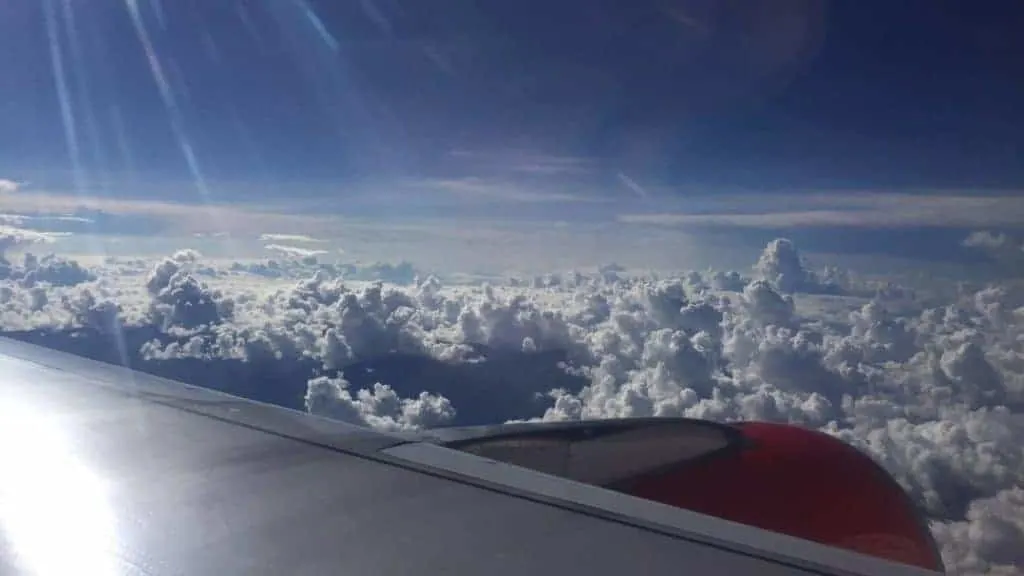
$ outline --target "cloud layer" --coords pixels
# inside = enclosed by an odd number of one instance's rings
[[[554,420],[632,416],[688,416],[719,420],[758,419],[797,423],[829,432],[868,451],[904,485],[927,512],[949,568],[971,573],[1011,573],[1024,563],[1024,418],[1024,287],[1012,282],[960,291],[940,304],[894,285],[855,283],[838,270],[810,271],[792,241],[771,241],[748,275],[733,271],[686,272],[671,277],[631,276],[612,264],[594,273],[569,272],[514,279],[500,285],[446,285],[436,277],[418,273],[411,264],[322,264],[310,255],[279,261],[214,264],[195,251],[183,250],[156,261],[111,258],[91,269],[60,257],[9,253],[41,239],[6,230],[0,236],[6,255],[0,264],[0,326],[7,335],[355,423],[388,430],[533,419]],[[972,243],[992,244],[979,236]]]
[[[667,205],[658,211],[624,213],[618,216],[619,222],[665,226],[722,226],[748,228],[790,229],[795,228],[851,227],[872,229],[923,226],[958,227],[1019,226],[1024,224],[1024,202],[1018,193],[1009,192],[996,195],[939,193],[921,194],[858,191],[848,194],[822,193],[754,195],[724,194],[704,201],[701,211],[693,211]]]

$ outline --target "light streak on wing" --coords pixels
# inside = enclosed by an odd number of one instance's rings
[[[175,59],[172,55],[165,55],[167,78],[171,87],[171,92],[178,95],[178,99],[187,104],[192,100],[192,95],[187,82],[185,79],[185,75]]]
[[[621,183],[638,196],[638,197],[646,199],[650,196],[643,187],[634,180],[622,172],[618,172],[617,177]]]
[[[78,25],[73,7],[72,0],[62,0],[62,16],[67,35],[68,45],[72,61],[72,71],[79,97],[78,106],[82,118],[88,143],[86,148],[87,154],[98,166],[104,166],[105,156],[90,96],[91,92],[89,82],[89,68],[83,56],[83,50]],[[79,180],[83,186],[89,186],[91,178],[84,168]],[[97,242],[96,247],[102,248]]]
[[[374,102],[361,97],[359,88],[354,82],[358,76],[352,72],[341,44],[306,0],[294,0],[290,2],[267,0],[261,5],[275,19],[299,69],[312,89],[319,105],[329,120],[331,127],[338,136],[340,161],[353,163],[369,159],[375,162],[374,168],[393,168],[400,160],[388,155],[390,150],[383,144],[388,139],[381,136],[384,127],[380,125],[384,116]],[[387,128],[401,130],[397,122],[390,122]],[[387,156],[386,161],[380,159]]]
[[[77,195],[82,196],[86,185],[74,111],[72,104],[63,55],[63,47],[57,20],[57,11],[53,0],[44,0],[44,16],[51,59],[51,65],[56,87],[68,151],[71,160],[75,191]],[[84,67],[81,49],[70,0],[62,0],[62,14],[72,47],[73,56],[77,68],[81,68],[79,79],[80,86],[85,92]],[[128,359],[127,350],[120,324],[115,326],[115,338],[119,351],[120,359],[126,366]],[[98,135],[90,109],[87,113],[87,122],[94,138]],[[103,250],[99,243],[93,241],[93,254],[101,254]],[[84,106],[88,108],[91,104],[86,96]]]
[[[130,174],[135,174],[136,166],[134,155],[133,155],[126,131],[123,117],[119,106],[115,102],[110,105],[109,110],[110,118],[119,152],[124,166]]]
[[[262,44],[264,41],[262,35],[256,27],[248,11],[247,4],[243,1],[235,5],[235,11],[244,28],[257,43]]]
[[[150,0],[150,5],[154,14],[158,24],[162,30],[166,30],[167,28],[166,14],[164,10],[162,0]]]
[[[256,140],[251,129],[241,118],[236,108],[232,106],[227,106],[226,111],[236,135],[237,140],[244,151],[254,161],[250,172],[251,176],[257,180],[262,180],[269,177],[268,171],[272,164],[256,144]]]
[[[204,202],[210,203],[210,194],[192,146],[187,136],[179,106],[172,91],[166,74],[154,48],[152,41],[138,8],[137,0],[124,0],[137,36],[148,60],[151,72],[167,112],[170,124],[197,188]]]
[[[44,0],[43,10],[51,61],[51,66],[57,93],[67,148],[71,160],[76,190],[83,189],[80,151],[76,124],[69,91],[63,56],[63,49],[57,24],[56,9],[54,5],[54,0]]]
[[[339,50],[339,44],[335,37],[330,33],[321,19],[305,0],[295,0],[296,4],[300,7],[306,17],[328,47],[335,52]]]
[[[100,167],[100,175],[106,165],[105,150],[94,112],[91,96],[90,78],[92,70],[86,57],[81,37],[79,22],[76,16],[72,0],[61,0],[61,14],[67,41],[65,45],[70,52],[72,76],[78,97],[76,104],[79,111],[78,118],[72,113],[72,119],[83,123],[87,144],[84,151],[78,142],[79,155],[85,154],[85,163],[80,157],[74,168],[75,173],[76,194],[84,194],[86,189],[91,189],[94,178],[86,166]],[[106,253],[103,244],[97,241],[94,235],[101,233],[90,220],[88,228],[91,235],[88,241],[94,256]]]
[[[376,4],[374,0],[360,0],[361,7],[368,17],[386,33],[390,36],[393,32],[391,23],[385,15]]]
[[[154,80],[168,116],[169,123],[192,178],[201,200],[211,214],[213,220],[212,197],[193,146],[186,132],[184,120],[181,110],[165,71],[157,54],[154,44],[139,10],[138,0],[124,0],[127,9],[138,39],[143,48]],[[184,76],[178,82],[184,85]],[[235,251],[230,245],[228,250]]]
[[[220,49],[211,35],[208,30],[204,28],[201,32],[200,39],[203,49],[208,59],[217,64],[223,65],[225,63]]]

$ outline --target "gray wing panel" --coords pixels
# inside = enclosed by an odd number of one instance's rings
[[[310,430],[290,420],[303,415],[264,406],[255,411],[286,430],[257,427],[243,400],[192,390],[173,403],[170,383],[133,373],[130,386],[123,382],[127,375],[116,367],[86,366],[60,355],[0,341],[0,558],[3,573],[150,574],[442,574],[471,575],[576,574],[615,576],[634,573],[767,574],[823,573],[774,562],[544,502],[521,497],[374,457],[379,448],[401,444],[398,438],[353,431],[349,426],[321,421]],[[233,413],[242,414],[242,422],[230,420]]]

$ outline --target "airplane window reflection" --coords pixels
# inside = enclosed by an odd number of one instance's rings
[[[0,526],[17,559],[18,566],[27,573],[42,575],[88,574],[101,576],[116,573],[113,553],[117,544],[113,515],[103,480],[76,457],[73,446],[57,425],[33,407],[9,403],[0,400],[0,462],[4,463],[0,477]]]

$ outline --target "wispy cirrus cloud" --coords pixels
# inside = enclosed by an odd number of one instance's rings
[[[450,152],[449,156],[477,171],[481,170],[552,176],[559,175],[581,175],[591,173],[594,169],[595,160],[586,157],[546,154],[524,150],[507,149],[503,150],[479,150],[455,149]]]
[[[609,202],[609,198],[604,196],[565,191],[557,187],[546,186],[542,187],[531,187],[499,180],[493,180],[475,177],[453,179],[431,179],[418,182],[415,187],[434,191],[455,197],[463,201],[474,201],[508,203],[601,203]]]
[[[69,222],[86,224],[94,221],[90,218],[73,215],[46,215],[26,214],[0,213],[0,222],[12,225],[21,225],[25,223],[38,222]]]
[[[322,243],[326,241],[311,236],[300,234],[265,233],[260,235],[260,240],[273,242],[277,241],[290,242],[315,243]]]
[[[655,212],[618,214],[617,219],[621,223],[666,226],[729,226],[754,228],[827,227],[895,228],[913,226],[936,227],[1011,227],[1024,225],[1024,196],[1007,193],[994,195],[878,193],[856,193],[725,195],[702,200],[700,210],[670,209]]]
[[[202,204],[135,198],[125,198],[39,192],[31,194],[0,195],[0,210],[14,216],[25,214],[35,217],[87,217],[98,214],[121,217],[127,220],[138,219],[166,224],[169,229],[185,235],[218,233],[222,234],[261,235],[266,229],[279,230],[281,234],[302,235],[311,230],[328,230],[337,225],[333,216],[305,214],[292,214],[259,206],[208,203]],[[112,233],[112,230],[102,230],[103,233]]]

